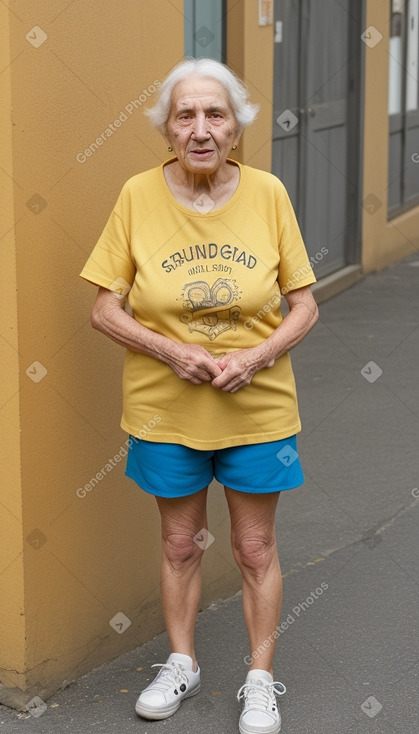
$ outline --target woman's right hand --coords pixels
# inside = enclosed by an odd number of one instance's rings
[[[199,345],[182,344],[149,329],[138,322],[124,310],[124,300],[120,296],[105,288],[99,287],[98,293],[92,313],[92,326],[100,331],[117,343],[132,351],[148,355],[167,363],[180,378],[188,380],[194,384],[209,382],[221,374],[222,370],[206,349]]]
[[[194,384],[201,384],[204,382],[210,382],[222,373],[221,369],[213,358],[205,348],[199,345],[181,344],[173,342],[173,348],[167,351],[163,359],[181,379],[187,380]]]

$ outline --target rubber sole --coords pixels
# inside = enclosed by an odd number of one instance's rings
[[[240,734],[266,734],[266,729],[265,731],[252,727],[249,728],[245,727],[239,722],[239,728]],[[276,728],[273,732],[272,730],[268,733],[270,734],[279,734],[281,729],[281,723],[280,721],[279,728]]]
[[[201,683],[199,686],[189,692],[173,705],[164,709],[156,710],[144,704],[137,702],[135,706],[135,710],[138,715],[149,720],[162,720],[168,718],[176,713],[183,701],[199,693],[201,689]]]

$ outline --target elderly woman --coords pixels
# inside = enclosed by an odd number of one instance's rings
[[[200,601],[201,579],[200,562],[208,540],[206,505],[208,486],[214,476],[223,485],[231,519],[231,547],[243,579],[243,610],[249,638],[251,664],[238,696],[244,703],[239,724],[241,734],[276,734],[281,723],[276,697],[285,692],[285,685],[274,681],[272,667],[281,605],[282,587],[275,532],[275,512],[280,492],[300,486],[304,481],[296,446],[296,434],[301,428],[289,351],[309,333],[319,315],[309,287],[315,280],[288,195],[282,183],[272,174],[246,166],[229,158],[230,151],[236,149],[243,129],[255,119],[257,106],[249,103],[245,86],[227,67],[211,59],[188,59],[176,66],[160,87],[158,101],[148,113],[153,125],[162,133],[173,155],[158,167],[133,176],[125,184],[103,232],[80,276],[100,287],[92,313],[92,325],[126,349],[123,386],[122,428],[131,435],[126,473],[145,491],[155,495],[162,526],[161,595],[171,653],[152,683],[139,696],[135,711],[145,719],[164,719],[175,713],[183,700],[200,691],[200,671],[194,650],[194,628]],[[290,311],[283,319],[279,306],[282,292]]]

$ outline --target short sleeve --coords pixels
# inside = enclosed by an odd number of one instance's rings
[[[279,187],[277,202],[277,212],[279,239],[279,256],[280,256],[278,281],[280,286],[281,293],[285,294],[289,291],[315,283],[316,279],[305,246],[290,198],[282,182],[278,181]]]
[[[127,211],[127,205],[123,206],[124,187],[119,196],[116,204],[98,241],[79,276],[84,279],[97,285],[104,287],[121,295],[126,295],[132,286],[136,270],[131,254],[129,231],[129,223],[124,221],[123,212]]]

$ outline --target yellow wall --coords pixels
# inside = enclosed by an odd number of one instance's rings
[[[13,195],[13,163],[11,141],[10,110],[11,94],[9,74],[3,73],[0,77],[0,93],[3,103],[0,107],[0,149],[2,153],[0,176],[2,195],[0,210],[0,270],[1,276],[0,299],[0,364],[2,368],[0,379],[0,474],[1,478],[0,515],[0,629],[2,633],[0,643],[0,668],[6,667],[11,669],[7,677],[7,685],[17,687],[22,679],[18,672],[24,669],[25,632],[23,568],[22,505],[20,474],[19,375],[19,348],[17,322],[16,271]],[[5,7],[0,6],[0,24],[4,31],[3,41],[0,45],[0,68],[5,69],[10,62],[8,31],[8,14]],[[0,674],[0,682],[5,679]]]
[[[362,264],[364,272],[381,268],[416,251],[419,244],[419,207],[415,207],[407,212],[391,220],[387,219],[389,125],[388,118],[388,88],[389,8],[390,4],[381,0],[368,0],[365,27],[375,26],[384,37],[374,48],[365,48],[365,107],[364,130],[363,187],[363,201],[372,193],[383,204],[371,215],[364,207],[363,214],[362,239]]]
[[[90,328],[90,312],[96,290],[77,276],[99,236],[123,183],[133,174],[159,164],[167,155],[164,140],[151,128],[141,109],[126,109],[147,88],[152,102],[152,88],[183,55],[183,1],[166,0],[156,3],[70,3],[65,0],[29,1],[10,11],[10,32],[5,5],[0,4],[1,23],[3,31],[1,91],[11,102],[2,131],[2,148],[5,152],[3,181],[10,218],[2,220],[2,331],[1,438],[3,523],[1,530],[0,669],[0,701],[22,709],[35,694],[45,699],[66,681],[70,681],[100,663],[142,643],[164,628],[159,599],[159,522],[154,500],[124,477],[126,435],[119,428],[123,350]],[[229,519],[224,496],[214,487],[209,503],[210,529],[216,539],[205,555],[202,607],[239,589],[239,575],[229,549]],[[270,168],[268,127],[261,151],[257,139],[250,136],[246,156],[255,165]],[[268,111],[267,80],[246,62],[247,75]],[[121,114],[121,125],[89,156],[83,153]],[[115,455],[115,464],[83,498],[76,495]],[[121,611],[132,623],[119,635],[108,622]],[[252,36],[245,19],[246,38]]]

